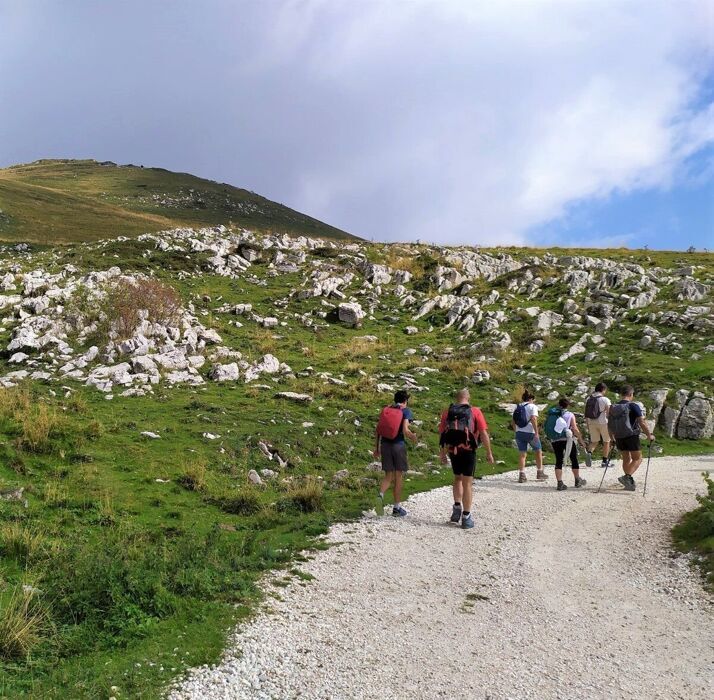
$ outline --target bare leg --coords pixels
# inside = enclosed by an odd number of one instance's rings
[[[394,497],[395,503],[401,503],[401,494],[402,488],[403,472],[395,469],[394,476],[395,474]]]
[[[642,451],[634,451],[630,453],[630,461],[627,473],[630,475],[634,474],[642,463]]]
[[[393,471],[384,472],[384,474],[380,489],[380,493],[385,494],[391,485],[394,473]]]
[[[472,499],[473,495],[472,491],[473,477],[465,476],[458,477],[462,485],[463,497],[463,508],[464,512],[470,512],[472,505]]]
[[[461,476],[455,474],[454,478],[453,489],[452,487],[453,493],[454,503],[462,503],[463,493],[463,485],[461,480]]]
[[[630,465],[632,461],[631,457],[631,453],[627,451],[622,451],[622,462],[623,472],[626,474],[630,474]]]
[[[539,472],[543,471],[543,459],[542,450],[535,450],[535,458],[537,469],[538,473]]]
[[[603,458],[608,458],[610,453],[611,445],[610,441],[608,441],[603,443]]]
[[[519,452],[519,469],[522,473],[525,469],[526,457],[526,453],[524,452]]]

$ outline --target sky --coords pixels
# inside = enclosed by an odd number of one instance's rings
[[[91,158],[169,168],[246,188],[368,239],[470,244],[613,246],[714,249],[714,0],[705,0],[205,0],[0,0],[0,167],[50,157]]]

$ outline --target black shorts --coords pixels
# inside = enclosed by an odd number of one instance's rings
[[[460,450],[455,454],[451,454],[449,455],[454,475],[473,477],[474,475],[476,463],[476,454],[474,450]]]
[[[615,442],[618,449],[622,452],[630,452],[641,451],[640,435],[638,435],[628,437],[615,439]]]
[[[382,439],[381,446],[381,459],[383,471],[388,472],[397,471],[404,472],[408,471],[407,449],[404,441],[394,442],[389,442]]]

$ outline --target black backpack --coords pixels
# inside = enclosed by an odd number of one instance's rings
[[[622,439],[639,435],[640,429],[638,424],[633,425],[630,418],[630,402],[626,403],[618,403],[611,406],[608,418],[608,428],[610,433],[617,439]]]
[[[589,396],[586,402],[584,414],[586,418],[595,420],[598,419],[602,412],[600,409],[599,396],[595,396],[594,394]]]
[[[472,410],[470,404],[451,404],[448,410],[446,420],[446,427],[444,433],[444,442],[449,448],[450,452],[455,453],[459,450],[472,450],[476,448],[478,444],[475,434],[475,423]]]

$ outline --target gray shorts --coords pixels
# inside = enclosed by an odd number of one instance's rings
[[[402,441],[393,443],[382,441],[381,446],[381,454],[382,468],[384,472],[397,471],[406,472],[408,467],[406,443]]]

